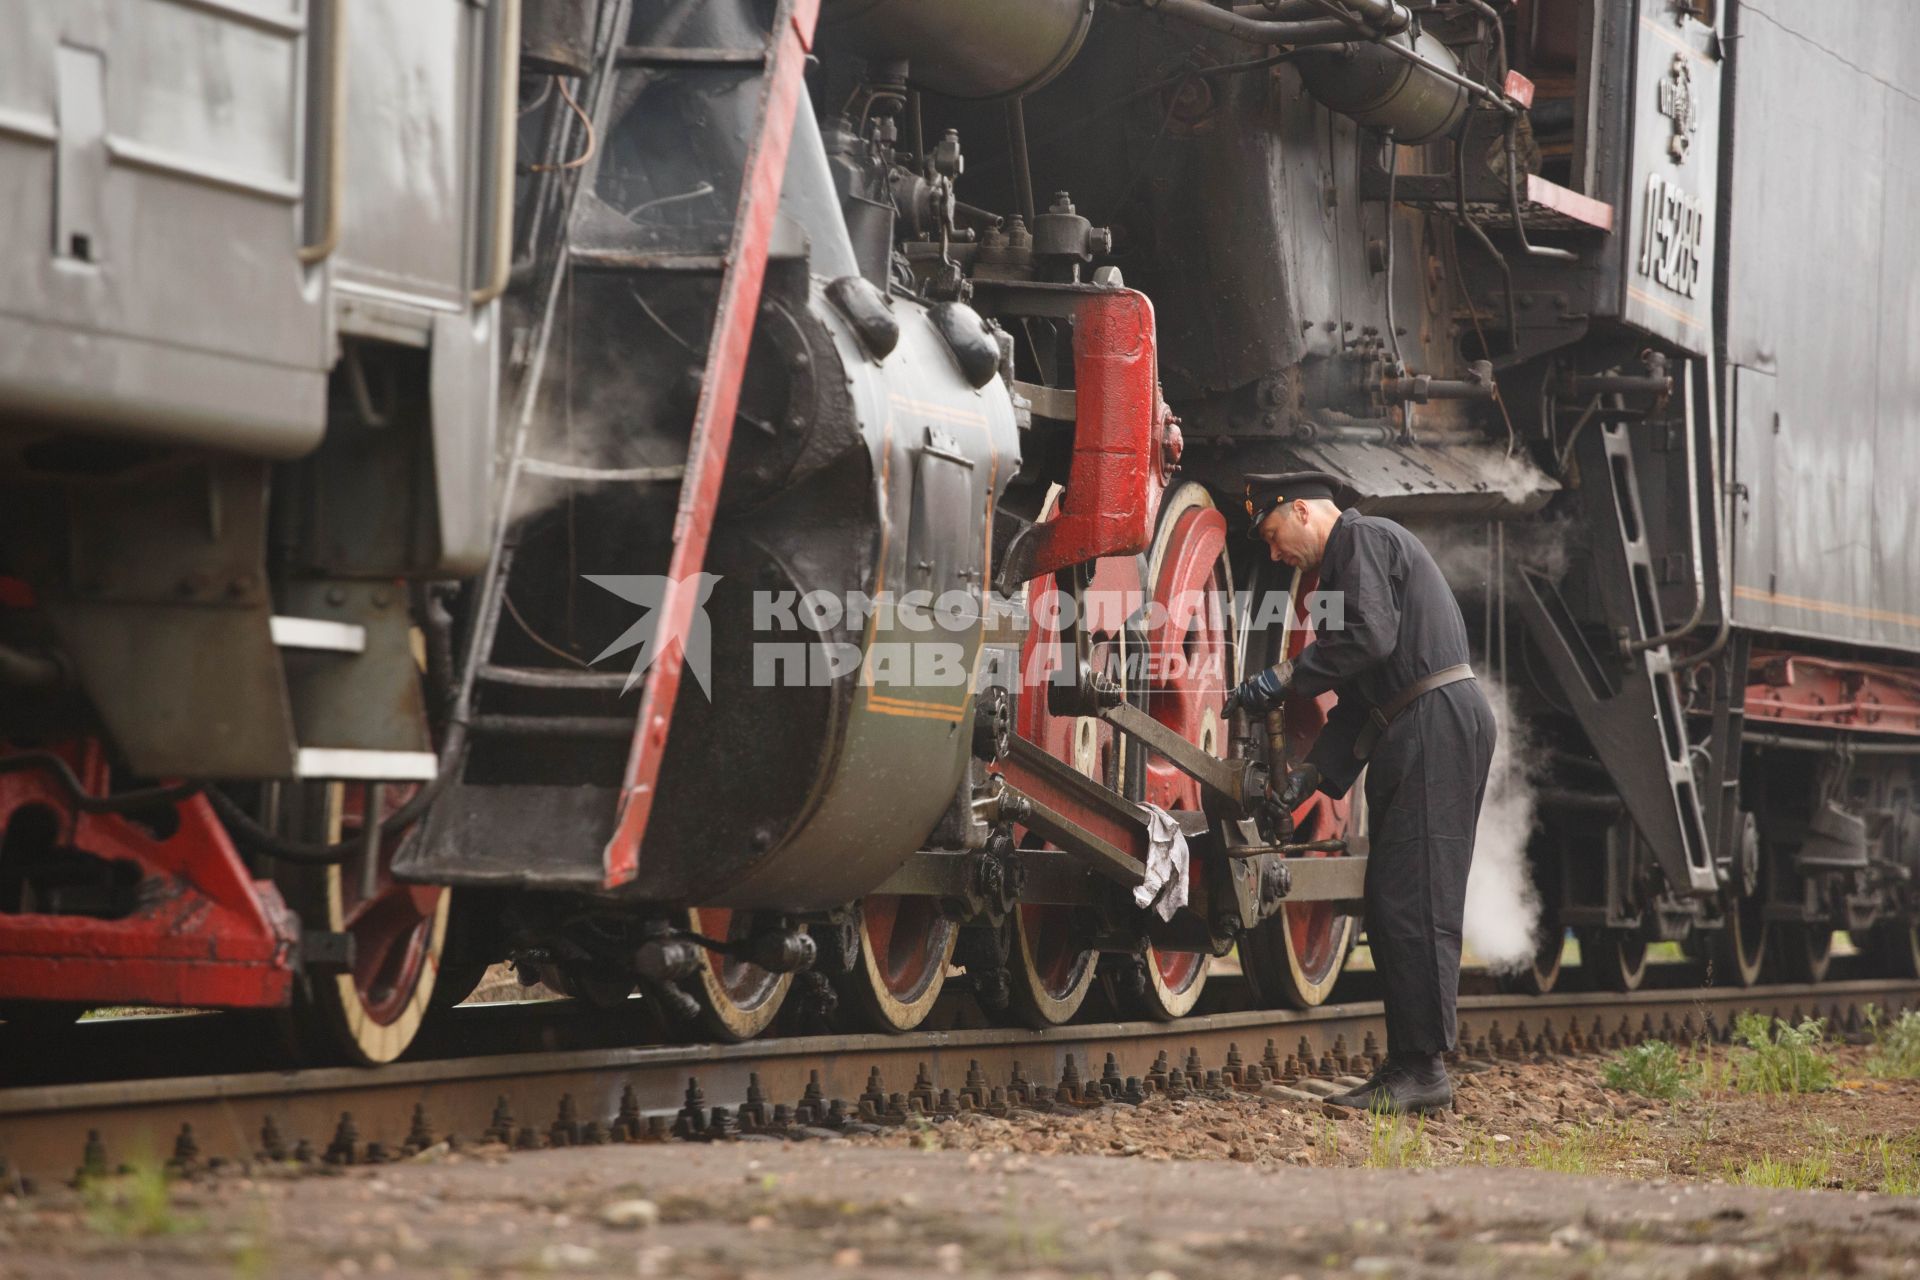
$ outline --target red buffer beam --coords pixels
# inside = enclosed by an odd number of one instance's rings
[[[252,879],[203,795],[180,801],[164,825],[151,810],[140,815],[153,829],[129,815],[84,811],[53,771],[36,767],[0,772],[0,831],[6,838],[7,867],[0,877],[0,1001],[21,999],[86,1005],[127,1004],[233,1008],[287,1005],[297,956],[298,924],[272,884]],[[89,795],[105,795],[109,772],[97,742],[59,748]]]

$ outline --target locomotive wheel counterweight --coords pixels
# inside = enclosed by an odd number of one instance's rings
[[[1357,926],[1355,918],[1341,913],[1334,902],[1308,902],[1288,905],[1245,935],[1240,948],[1242,963],[1264,1003],[1309,1009],[1326,1002],[1343,967]],[[1365,831],[1364,772],[1345,797],[1337,801],[1316,790],[1294,813],[1296,843],[1352,838]],[[1285,714],[1288,747],[1296,757],[1304,757],[1324,725],[1335,698],[1330,693],[1315,699],[1290,699]],[[1291,619],[1280,642],[1281,653],[1270,653],[1265,662],[1297,656],[1314,637],[1305,602],[1317,586],[1317,575],[1296,574],[1290,607]]]
[[[443,887],[403,883],[392,878],[391,862],[401,836],[394,833],[342,863],[326,866],[281,865],[274,878],[287,902],[310,927],[351,936],[353,963],[345,971],[313,975],[309,983],[297,985],[293,1016],[297,1037],[311,1052],[368,1066],[394,1061],[410,1046],[434,1002],[453,892]],[[358,839],[366,828],[369,802],[376,796],[379,817],[390,815],[404,804],[416,788],[333,782],[323,787],[322,829],[330,843]]]
[[[1151,715],[1212,754],[1225,755],[1226,728],[1220,715],[1225,693],[1239,677],[1230,619],[1234,618],[1232,581],[1226,551],[1226,526],[1203,487],[1187,483],[1166,494],[1145,575],[1155,607],[1144,658],[1146,708]],[[1195,1007],[1206,985],[1211,956],[1203,952],[1166,951],[1150,945],[1144,958],[1146,985],[1131,1000],[1145,1016],[1163,1020],[1182,1017]],[[1145,765],[1145,800],[1170,811],[1202,808],[1199,783],[1164,759],[1149,755]]]
[[[931,1012],[944,985],[958,935],[957,924],[942,912],[935,898],[919,896],[871,895],[860,902],[857,923],[861,959],[841,984],[866,1024],[879,1031],[908,1031],[920,1025]]]

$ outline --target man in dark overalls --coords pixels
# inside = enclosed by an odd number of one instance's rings
[[[1289,699],[1336,691],[1339,701],[1304,765],[1290,771],[1278,786],[1278,805],[1288,813],[1317,788],[1338,799],[1365,767],[1369,852],[1364,894],[1366,935],[1384,992],[1388,1058],[1364,1085],[1329,1100],[1343,1106],[1425,1112],[1450,1106],[1453,1091],[1441,1056],[1454,1047],[1464,899],[1477,822],[1496,737],[1493,714],[1469,668],[1466,630],[1459,606],[1427,549],[1400,524],[1336,506],[1342,482],[1322,472],[1249,477],[1246,508],[1273,559],[1319,575],[1318,590],[1340,595],[1314,639],[1296,658],[1260,672],[1234,690],[1228,701],[1259,717]]]

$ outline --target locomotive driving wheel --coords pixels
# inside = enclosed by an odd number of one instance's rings
[[[958,925],[941,911],[936,899],[926,896],[871,895],[861,901],[855,917],[860,949],[859,962],[840,984],[864,1023],[877,1031],[896,1032],[912,1030],[927,1018],[944,986],[958,935]]]
[[[1920,928],[1909,921],[1889,921],[1877,925],[1867,933],[1864,950],[1869,955],[1877,975],[1891,978],[1908,979],[1920,978]]]
[[[1291,903],[1244,935],[1240,949],[1243,966],[1263,1003],[1305,1009],[1326,1002],[1349,954],[1357,922],[1331,902]],[[1295,832],[1290,843],[1355,838],[1365,831],[1364,774],[1339,801],[1315,790],[1293,814]],[[1317,575],[1296,572],[1286,627],[1265,662],[1296,657],[1313,638],[1313,627],[1305,609],[1308,597],[1317,586]],[[1324,727],[1335,697],[1328,693],[1316,698],[1292,698],[1285,709],[1287,743],[1297,757],[1304,757]]]
[[[1124,779],[1124,746],[1116,730],[1094,717],[1053,714],[1047,706],[1047,686],[1071,654],[1063,655],[1063,616],[1070,616],[1072,601],[1061,592],[1052,574],[1028,583],[1029,627],[1019,656],[1021,688],[1016,732],[1083,774],[1119,789]],[[1066,1022],[1080,1010],[1096,977],[1098,953],[1078,946],[1072,907],[1046,904],[1020,904],[1008,920],[1009,1010],[1017,1021],[1037,1029]],[[1124,644],[1123,609],[1094,605],[1081,623],[1091,631],[1093,668],[1121,686],[1125,680]],[[1100,561],[1084,597],[1093,602],[1138,599],[1138,563],[1133,557],[1117,557]],[[1045,840],[1031,831],[1018,834],[1021,848],[1045,848]]]
[[[738,956],[702,946],[694,975],[687,981],[701,1008],[701,1023],[707,1032],[720,1041],[737,1042],[753,1039],[773,1023],[792,986],[792,974],[776,974]],[[752,913],[723,908],[703,907],[687,911],[689,929],[704,938],[728,942],[745,941],[753,935]]]
[[[1145,585],[1152,591],[1146,649],[1142,662],[1147,712],[1214,756],[1226,755],[1227,727],[1222,717],[1223,700],[1238,676],[1233,633],[1233,591],[1226,549],[1226,525],[1204,487],[1186,483],[1168,493],[1148,557]],[[1180,1017],[1194,1009],[1205,987],[1211,958],[1206,952],[1170,951],[1149,945],[1144,958],[1146,984],[1126,998],[1139,1014],[1164,1021]],[[1144,767],[1145,800],[1169,811],[1202,809],[1200,784],[1158,756],[1148,755]]]
[[[1761,846],[1754,814],[1742,812],[1734,872],[1724,905],[1725,926],[1710,939],[1708,954],[1716,981],[1750,988],[1760,980],[1769,946],[1769,926],[1763,914],[1764,896],[1761,891]]]
[[[1770,947],[1773,976],[1776,981],[1791,983],[1819,983],[1825,981],[1832,962],[1834,931],[1831,925],[1821,922],[1780,924],[1773,929]]]
[[[1578,932],[1583,967],[1593,988],[1604,991],[1629,992],[1639,989],[1645,978],[1648,965],[1648,943],[1636,931],[1624,929],[1595,928]]]
[[[1501,989],[1521,994],[1546,995],[1557,987],[1562,977],[1565,946],[1565,931],[1560,912],[1561,855],[1557,848],[1550,848],[1529,858],[1528,864],[1540,910],[1536,925],[1536,946],[1526,967],[1500,977]]]
[[[405,832],[392,832],[367,841],[367,824],[391,816],[418,790],[414,785],[330,783],[321,785],[319,825],[329,843],[352,842],[358,847],[344,862],[326,866],[279,865],[274,878],[287,903],[308,927],[351,937],[352,964],[340,972],[315,974],[308,983],[297,984],[293,1016],[297,1038],[310,1052],[367,1066],[392,1062],[410,1046],[434,1002],[453,894],[445,887],[402,883],[391,875],[392,858]]]

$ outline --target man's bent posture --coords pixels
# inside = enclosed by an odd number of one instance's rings
[[[1365,768],[1369,850],[1364,896],[1367,940],[1384,988],[1389,1057],[1365,1085],[1330,1099],[1341,1106],[1416,1111],[1446,1108],[1453,1096],[1442,1055],[1454,1047],[1464,901],[1475,832],[1496,736],[1493,714],[1469,668],[1465,623],[1454,596],[1425,547],[1397,522],[1341,510],[1333,500],[1340,482],[1320,472],[1248,478],[1248,509],[1273,559],[1319,574],[1319,591],[1339,594],[1339,607],[1299,656],[1256,674],[1236,688],[1228,701],[1260,717],[1287,699],[1336,691],[1339,701],[1306,763],[1286,776],[1279,800],[1289,811],[1316,787],[1338,799]]]

